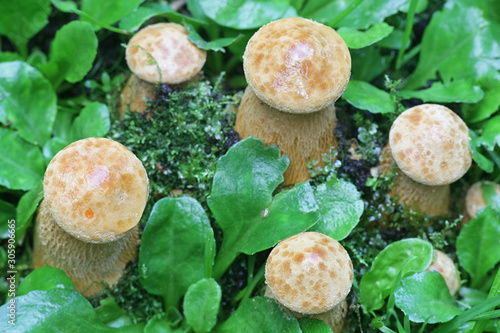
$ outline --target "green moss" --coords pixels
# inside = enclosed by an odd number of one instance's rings
[[[160,86],[156,100],[150,101],[144,113],[126,112],[123,119],[114,122],[108,136],[129,148],[142,162],[149,176],[151,197],[155,201],[161,197],[183,193],[189,194],[204,203],[209,192],[217,160],[238,139],[233,129],[234,115],[229,111],[238,101],[238,97],[221,94],[219,87],[213,86],[206,80],[189,86],[184,89],[172,89],[167,86]]]

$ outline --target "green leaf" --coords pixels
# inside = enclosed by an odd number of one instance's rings
[[[104,104],[96,102],[89,103],[75,119],[71,127],[71,142],[90,137],[101,137],[108,133],[110,126],[110,117],[108,107]]]
[[[20,200],[16,209],[16,240],[19,241],[26,231],[30,224],[34,213],[39,203],[43,197],[43,184],[41,180],[37,186],[32,189],[23,195]]]
[[[431,324],[436,323],[441,323],[449,321],[463,311],[455,304],[454,298],[450,294],[445,281],[441,274],[435,271],[423,271],[402,279],[399,287],[394,292],[396,306],[402,310],[407,315],[411,321],[421,323],[426,322]]]
[[[331,333],[332,331],[328,325],[324,322],[322,320],[311,318],[304,317],[299,319],[298,319],[301,330],[304,333]]]
[[[338,23],[338,27],[348,27],[358,29],[366,29],[371,26],[378,23],[382,23],[386,17],[390,16],[397,13],[399,7],[407,2],[407,0],[388,0],[384,1],[376,0],[364,0],[350,13]],[[325,1],[309,1],[300,13],[300,15],[328,25],[335,20],[337,16],[349,7],[349,6],[357,0],[347,0]]]
[[[391,34],[390,34],[385,38],[381,40],[376,43],[376,46],[389,49],[398,50],[402,48],[404,36],[404,31],[400,30],[393,30]],[[406,46],[407,50],[411,44],[411,40],[409,40]]]
[[[38,70],[23,62],[18,61],[10,62],[0,63],[0,121],[4,123],[6,119],[10,121],[14,127],[24,139],[36,145],[43,145],[50,137],[57,110],[56,107],[56,95],[50,84]]]
[[[484,98],[476,104],[468,105],[463,105],[462,109],[467,123],[475,123],[487,119],[500,109],[500,72],[491,72],[479,79],[479,83],[484,93]]]
[[[283,239],[306,230],[316,223],[319,217],[318,209],[309,183],[297,184],[292,190],[280,192],[273,200],[272,194],[277,185],[283,181],[283,173],[288,165],[288,158],[280,156],[279,148],[272,146],[266,148],[261,140],[250,137],[237,143],[223,156],[219,160],[214,178],[212,191],[207,200],[208,204],[224,234],[222,244],[215,261],[214,274],[215,279],[219,279],[239,253],[253,254],[271,247]]]
[[[98,40],[92,27],[88,22],[72,21],[58,30],[51,45],[49,62],[41,67],[48,76],[55,87],[58,87],[63,80],[73,83],[81,81],[91,68],[97,52]]]
[[[222,38],[214,40],[207,42],[198,34],[192,25],[188,24],[184,24],[189,34],[188,39],[193,43],[200,49],[216,51],[225,52],[224,47],[229,46],[243,37],[242,33],[235,37],[226,38]]]
[[[68,145],[70,144],[70,141],[68,141],[58,137],[54,137],[50,139],[45,143],[45,144],[42,151],[45,164],[48,165],[52,159],[59,151],[63,149]]]
[[[166,308],[170,306],[177,307],[180,299],[185,293],[190,285],[204,278],[205,268],[205,244],[211,228],[208,218],[202,207],[195,199],[188,197],[180,198],[164,198],[156,203],[152,211],[143,233],[139,256],[140,281],[148,292],[164,297]]]
[[[65,289],[57,288],[50,290],[42,290],[32,291],[25,295],[16,297],[7,303],[0,307],[0,316],[5,319],[0,321],[0,331],[5,332],[9,332],[12,327],[8,320],[11,320],[9,306],[15,303],[15,327],[18,332],[78,332],[82,331],[103,332],[118,332],[122,329],[114,329],[106,326],[98,320],[96,313],[90,303],[78,292]]]
[[[165,314],[157,314],[150,319],[146,325],[144,329],[144,333],[170,333],[175,331],[170,327],[170,324]]]
[[[401,97],[405,99],[416,98],[423,100],[423,102],[456,103],[477,103],[484,97],[484,93],[479,85],[475,84],[473,80],[466,80],[462,79],[453,81],[447,84],[443,84],[440,82],[433,83],[431,87],[423,90],[414,91],[406,90],[401,90],[399,93]]]
[[[488,206],[478,213],[477,218],[470,221],[463,227],[457,239],[457,255],[461,265],[472,277],[473,286],[481,280],[500,260],[500,229],[500,212],[496,211]]]
[[[171,12],[173,11],[168,3],[146,3],[136,8],[130,13],[122,18],[119,23],[119,28],[129,31],[137,31],[144,22],[153,17],[159,15]]]
[[[22,59],[22,58],[19,54],[12,52],[0,52],[0,63],[2,62],[6,62],[17,61],[17,60],[21,61]]]
[[[0,163],[2,166],[0,169],[0,185],[4,186],[10,189],[23,190],[30,190],[36,187],[42,179],[45,169],[42,156],[40,149],[22,140],[17,133],[6,129],[0,128]]]
[[[281,309],[279,305],[274,300],[263,297],[255,297],[243,301],[235,312],[223,323],[215,328],[214,333],[229,332],[227,333],[240,332],[243,327],[246,333],[268,333],[285,332],[290,333],[297,332],[301,332],[297,319],[291,314]]]
[[[34,270],[23,279],[19,285],[17,293],[17,296],[20,296],[28,294],[28,292],[36,290],[50,290],[58,288],[69,290],[74,290],[74,285],[71,279],[67,276],[65,272],[60,269],[49,266],[45,266]]]
[[[9,238],[9,221],[15,219],[16,207],[10,203],[2,200],[0,200],[0,239],[5,239]]]
[[[223,26],[241,30],[258,28],[265,24],[278,19],[291,16],[297,16],[295,9],[290,6],[290,0],[222,0],[218,1],[206,0],[200,0],[199,3],[206,16]]]
[[[352,105],[360,109],[369,111],[373,113],[390,113],[395,111],[395,105],[389,93],[379,89],[366,82],[354,80],[350,80],[346,89],[342,97]]]
[[[481,10],[474,7],[466,7],[459,5],[445,6],[442,11],[435,12],[423,35],[422,43],[419,61],[413,74],[405,88],[412,89],[424,86],[427,80],[434,79],[438,71],[444,82],[449,82],[453,79],[457,80],[464,78],[479,77],[483,74],[495,69],[492,63],[500,57],[500,44],[493,39],[493,34],[488,23],[484,18]]]
[[[8,37],[16,46],[23,56],[27,56],[27,46],[29,39],[39,32],[42,28],[46,26],[48,22],[48,18],[51,12],[50,4],[50,0],[24,0],[22,1],[0,1],[0,13],[2,13],[2,18],[0,21],[0,34]]]
[[[105,25],[110,25],[118,21],[125,16],[133,12],[144,0],[109,0],[105,1],[97,0],[82,0],[81,10],[92,17],[94,19]],[[94,24],[94,28],[96,31],[100,29],[100,26]],[[86,20],[86,19],[82,17],[82,20]]]
[[[202,279],[189,287],[184,298],[183,307],[187,323],[191,326],[196,333],[203,333],[210,332],[215,325],[220,304],[221,298],[221,288],[214,279]]]
[[[395,55],[382,56],[380,49],[374,45],[364,48],[355,50],[351,50],[352,66],[352,70],[351,81],[356,80],[370,82],[385,71],[391,63]]]
[[[399,277],[404,277],[407,273],[424,270],[429,266],[433,258],[433,250],[432,246],[429,242],[415,238],[410,238],[395,242],[389,245],[377,255],[373,262],[371,269],[362,277],[359,285],[360,291],[360,297],[362,305],[369,311],[381,309],[384,304],[384,299],[392,292],[395,287]]]
[[[351,49],[357,49],[366,47],[379,41],[387,37],[395,28],[384,22],[383,23],[375,24],[365,31],[360,31],[354,28],[346,27],[342,27],[337,30],[338,34],[343,38],[347,45]]]
[[[322,233],[338,241],[343,239],[348,236],[355,226],[357,225],[364,210],[364,203],[354,185],[345,181],[335,179],[331,179],[325,183],[318,186],[315,192],[315,196],[318,204],[321,216],[318,222],[310,230]]]
[[[481,188],[483,195],[484,201],[485,199],[486,204],[496,211],[500,211],[500,197],[496,191],[495,186],[495,184],[490,182],[482,182],[481,184]]]

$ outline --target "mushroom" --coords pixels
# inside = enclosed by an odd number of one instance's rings
[[[447,213],[448,209],[450,189],[449,185],[463,176],[469,169],[472,159],[468,144],[469,140],[468,127],[454,112],[444,106],[433,104],[423,104],[409,109],[400,114],[394,122],[389,133],[389,143],[382,154],[383,158],[381,169],[383,173],[389,172],[394,160],[398,176],[390,194],[397,196],[400,203],[405,203],[412,209],[418,209],[432,215],[442,215]]]
[[[74,142],[56,154],[49,164],[45,173],[43,185],[44,198],[40,207],[35,226],[33,262],[35,268],[49,265],[63,270],[74,283],[76,290],[87,296],[97,293],[107,286],[116,284],[122,275],[126,264],[137,257],[138,224],[146,205],[149,184],[146,172],[142,164],[135,155],[122,145],[112,140],[103,138],[89,138]]]
[[[265,268],[265,277],[267,286],[265,296],[273,298],[287,310],[299,318],[305,316],[322,320],[336,333],[341,331],[347,311],[347,302],[346,297],[350,291],[353,280],[353,269],[351,260],[346,250],[335,240],[318,232],[304,232],[281,241],[271,252],[267,260]]]
[[[336,124],[336,116],[333,104],[341,95],[345,89],[350,76],[351,60],[347,46],[340,36],[333,29],[308,19],[293,17],[277,20],[261,27],[248,42],[243,58],[243,66],[248,85],[237,113],[235,128],[242,139],[248,136],[253,136],[261,139],[267,144],[276,144],[282,152],[290,157],[290,164],[284,175],[285,185],[298,183],[310,178],[307,166],[307,160],[314,160],[323,165],[322,155],[329,152],[331,147],[337,147],[334,132]]]
[[[487,181],[481,182],[482,181],[474,183],[467,192],[465,199],[464,215],[463,224],[467,224],[471,219],[477,218],[477,214],[479,211],[487,206],[482,187],[482,183],[493,185],[497,195],[500,196],[500,185],[492,182]]]
[[[187,82],[198,74],[206,61],[206,51],[199,48],[190,41],[186,29],[181,25],[174,23],[158,23],[142,29],[130,39],[126,51],[126,62],[133,73],[122,91],[121,109],[122,114],[129,104],[131,109],[141,113],[145,108],[144,98],[154,98],[155,85],[163,83],[175,85]]]
[[[445,280],[447,286],[451,295],[455,295],[458,290],[460,286],[460,278],[459,273],[452,259],[447,255],[443,252],[438,250],[434,250],[434,256],[433,260],[430,265],[425,269],[428,271],[437,271],[442,275]]]

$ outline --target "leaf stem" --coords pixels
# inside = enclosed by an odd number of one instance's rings
[[[396,63],[395,68],[396,66],[396,73],[398,77],[399,75],[399,70],[402,64],[403,56],[406,50],[406,46],[410,37],[413,27],[413,22],[417,4],[418,4],[418,0],[411,0],[407,16],[405,31],[403,38],[402,44],[397,56]]]
[[[234,251],[226,250],[227,246],[223,243],[215,259],[215,263],[213,269],[212,275],[215,280],[219,280],[231,265],[237,257],[239,253]]]
[[[264,277],[265,271],[265,265],[262,265],[262,266],[259,270],[252,278],[249,282],[247,286],[237,294],[234,300],[235,302],[247,300],[251,295],[256,286],[261,282]]]

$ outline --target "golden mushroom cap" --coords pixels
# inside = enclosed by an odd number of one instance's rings
[[[280,242],[271,252],[266,263],[265,276],[268,287],[279,302],[292,311],[304,314],[313,314],[328,311],[345,299],[351,288],[353,279],[353,267],[349,256],[345,249],[334,239],[316,232],[306,232],[291,237]]]
[[[310,113],[324,108],[338,99],[344,91],[349,80],[351,69],[351,60],[349,51],[343,39],[331,28],[311,20],[295,17],[278,20],[265,25],[258,30],[248,42],[244,55],[244,71],[248,84],[255,92],[258,97],[272,107],[282,111],[293,113]]]
[[[130,39],[126,51],[126,61],[131,71],[140,78],[151,83],[160,83],[175,84],[187,81],[196,75],[201,69],[205,63],[206,59],[206,51],[199,48],[190,41],[187,37],[188,35],[186,29],[181,25],[173,23],[160,23],[148,26],[142,29]]]
[[[452,111],[444,106],[433,104],[423,104],[409,109],[400,114],[393,124],[389,134],[389,142],[393,158],[397,165],[407,176],[420,183],[432,186],[450,184],[463,176],[471,166],[472,158],[469,147],[469,133],[466,124]]]
[[[471,219],[477,218],[477,213],[482,209],[486,207],[487,205],[482,188],[482,180],[473,184],[468,190],[465,199],[465,208],[466,212]],[[500,196],[500,184],[492,183],[494,182],[484,181],[485,184],[489,184],[493,185],[496,193]]]
[[[72,143],[55,155],[49,164],[45,173],[44,182],[44,199],[53,218],[62,229],[71,235],[85,242],[104,243],[118,239],[138,223],[145,207],[148,196],[148,180],[146,172],[142,164],[134,154],[121,144],[112,140],[104,138],[88,138]]]

